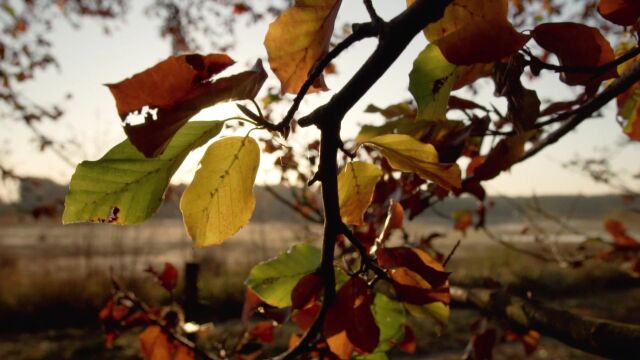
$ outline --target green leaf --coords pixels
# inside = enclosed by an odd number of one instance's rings
[[[149,218],[159,207],[170,179],[189,152],[203,145],[220,132],[224,123],[220,121],[202,121],[189,123],[179,130],[162,155],[153,159],[145,158],[127,139],[113,148],[98,161],[85,161],[78,165],[70,183],[70,190],[66,197],[63,218],[64,224],[84,221],[126,224],[133,224],[142,222]]]
[[[252,268],[245,283],[251,289],[264,301],[272,306],[281,307],[286,307],[291,305],[291,293],[294,287],[303,276],[316,270],[320,264],[321,260],[321,250],[311,245],[303,244],[298,244],[293,246],[286,252],[274,258],[258,264]]]
[[[445,120],[449,96],[455,79],[455,74],[456,66],[447,61],[438,47],[434,44],[430,44],[418,55],[413,64],[413,68],[409,75],[410,80],[409,89],[416,101],[418,108],[417,118],[428,120]]]
[[[255,208],[255,198],[253,194],[253,187],[260,159],[260,152],[259,147],[255,140],[248,137],[227,137],[212,144],[205,153],[200,162],[200,167],[196,173],[192,182],[186,189],[180,201],[180,207],[188,234],[197,246],[206,246],[221,243],[239,230],[248,223]]]
[[[338,184],[339,204],[342,220],[347,224],[361,225],[364,224],[363,215],[372,200],[374,190],[377,183],[382,175],[382,171],[377,166],[363,162],[357,161],[347,163],[345,167],[338,177]]]
[[[410,314],[418,318],[429,318],[436,321],[440,326],[445,327],[447,326],[450,313],[450,307],[441,302],[434,302],[424,305],[404,304]]]
[[[379,344],[374,353],[381,352],[385,352],[392,348],[391,342],[400,342],[404,336],[404,325],[406,320],[406,316],[403,305],[402,303],[392,300],[388,297],[380,293],[377,293],[372,308],[375,320],[380,330]]]
[[[363,125],[355,140],[358,143],[363,143],[377,136],[388,134],[405,134],[414,137],[419,137],[434,126],[435,122],[403,117],[398,119],[389,121],[380,126],[368,125]]]

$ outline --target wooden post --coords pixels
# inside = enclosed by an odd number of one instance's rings
[[[184,303],[185,318],[186,322],[195,321],[196,319],[198,307],[198,279],[200,264],[195,262],[186,262],[184,274],[185,274]],[[195,334],[188,334],[188,339],[195,342]]]

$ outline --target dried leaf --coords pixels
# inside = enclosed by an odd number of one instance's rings
[[[607,40],[598,29],[577,23],[564,22],[562,23],[547,23],[536,26],[532,32],[535,41],[544,49],[555,54],[558,58],[560,65],[570,67],[596,67],[610,62],[615,59],[614,51]],[[561,80],[569,85],[584,85],[599,84],[602,80],[618,77],[617,70],[613,68],[603,74],[596,76],[591,72],[561,73]]]
[[[599,13],[606,19],[618,25],[625,26],[631,26],[635,24],[640,16],[640,3],[636,0],[600,0],[597,8]]]
[[[471,65],[477,63],[490,63],[512,54],[519,50],[528,40],[528,36],[522,34],[516,31],[507,19],[508,9],[508,0],[487,0],[483,1],[471,0],[454,0],[446,9],[443,18],[438,21],[427,26],[424,31],[427,38],[430,42],[439,46],[446,59],[452,64],[461,65]],[[407,0],[408,5],[415,0]]]
[[[162,153],[176,132],[192,117],[202,109],[223,101],[238,99],[253,99],[266,79],[267,75],[259,60],[251,70],[211,82],[211,77],[233,64],[233,60],[224,54],[210,54],[205,56],[193,54],[187,55],[173,56],[144,71],[117,83],[107,85],[115,99],[118,112],[122,120],[126,121],[130,114],[144,115],[144,123],[135,125],[125,124],[125,131],[134,146],[147,157],[155,157]]]
[[[337,14],[341,4],[341,0],[296,0],[294,6],[281,14],[270,26],[265,39],[265,43],[271,68],[281,82],[281,93],[298,93],[316,62],[327,53]],[[321,74],[316,82],[309,90],[309,92],[323,91],[327,89]]]

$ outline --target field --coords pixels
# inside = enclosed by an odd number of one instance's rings
[[[97,320],[97,312],[109,296],[111,275],[150,304],[161,304],[168,300],[164,292],[144,270],[150,266],[160,269],[166,260],[181,268],[186,261],[201,263],[200,298],[206,309],[202,321],[211,321],[216,328],[209,336],[218,340],[227,332],[241,331],[242,325],[232,319],[239,317],[243,294],[242,283],[252,265],[285,250],[293,242],[318,240],[320,227],[286,223],[258,223],[250,225],[221,246],[193,250],[179,220],[155,220],[145,225],[125,227],[88,225],[61,226],[48,223],[38,223],[4,226],[0,233],[0,359],[115,359],[140,357],[134,333],[123,336],[110,351],[102,348],[103,339]],[[541,262],[491,242],[482,233],[472,232],[463,239],[448,268],[453,271],[452,284],[478,287],[488,277],[509,285],[517,294],[527,292],[554,305],[569,308],[581,314],[640,323],[640,302],[630,299],[640,299],[640,283],[614,266],[589,261],[581,269],[569,269]],[[391,354],[393,359],[459,359],[469,339],[469,325],[479,315],[471,310],[454,309],[448,330],[439,335],[433,323],[413,321],[418,335],[418,353],[411,357],[398,353]],[[539,359],[591,359],[595,357],[573,350],[550,339],[543,339],[541,347],[532,357]],[[448,234],[436,242],[436,248],[447,254],[462,233],[450,231],[449,225],[415,225],[407,228],[410,234],[415,235],[438,231]],[[518,245],[528,249],[536,246],[525,236],[518,237],[521,225],[507,224],[494,229],[501,234],[512,233],[518,240]],[[519,344],[506,344],[499,347],[496,358],[519,358],[524,356]],[[553,246],[565,253],[580,238],[559,234]],[[599,225],[586,222],[578,225],[590,233],[600,234]],[[285,347],[289,328],[285,328],[277,346]]]

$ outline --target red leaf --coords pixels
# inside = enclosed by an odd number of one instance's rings
[[[292,309],[304,309],[308,304],[316,299],[319,293],[323,288],[323,282],[321,277],[314,273],[305,275],[301,278],[292,291],[291,295]]]
[[[313,303],[309,304],[304,308],[296,310],[293,312],[291,317],[293,322],[297,324],[301,331],[307,331],[311,325],[314,321],[318,314],[320,309],[320,304],[316,302]]]
[[[251,316],[259,307],[263,302],[254,291],[249,288],[248,287],[245,293],[245,298],[242,311],[241,320],[244,322],[248,321]]]
[[[636,24],[640,15],[640,2],[636,0],[600,0],[598,7],[598,12],[606,19],[616,24],[623,26],[630,26]]]
[[[351,344],[359,351],[365,353],[371,353],[378,344],[380,331],[376,323],[371,310],[371,305],[373,301],[373,297],[368,288],[366,281],[358,277],[351,277],[340,289],[336,295],[335,301],[328,310],[324,323],[323,332],[331,350],[342,358],[348,345],[345,341]]]
[[[598,29],[581,24],[566,22],[563,23],[547,23],[536,26],[532,33],[535,40],[542,48],[555,54],[562,66],[573,67],[596,67],[611,62],[616,58],[611,46]],[[579,85],[598,84],[603,81],[618,76],[616,69],[613,68],[595,78],[592,72],[561,73],[561,80],[569,85]]]
[[[262,342],[268,344],[272,343],[274,339],[273,335],[274,329],[274,325],[272,321],[265,321],[257,324],[250,330],[249,335],[253,337],[257,338]]]
[[[162,273],[157,276],[161,284],[166,290],[171,291],[176,287],[178,279],[178,271],[176,267],[170,263],[166,262],[163,269]]]
[[[268,75],[259,61],[251,70],[211,82],[211,77],[233,64],[233,60],[224,54],[210,54],[205,56],[192,54],[171,57],[146,70],[118,83],[107,85],[115,99],[119,115],[124,122],[131,113],[138,113],[145,116],[144,123],[135,125],[125,124],[125,131],[132,144],[147,157],[155,157],[162,153],[173,136],[188,120],[202,109],[222,101],[254,98]],[[151,111],[156,111],[154,119]]]
[[[423,278],[432,288],[437,288],[445,284],[449,278],[449,273],[444,271],[442,265],[434,260],[424,251],[416,248],[402,247],[395,247],[393,248],[385,248],[379,249],[376,253],[378,263],[385,269],[389,269],[406,268],[414,272]]]
[[[417,345],[416,343],[416,339],[412,329],[408,325],[404,325],[404,337],[400,344],[398,346],[401,351],[412,354],[415,353]]]

